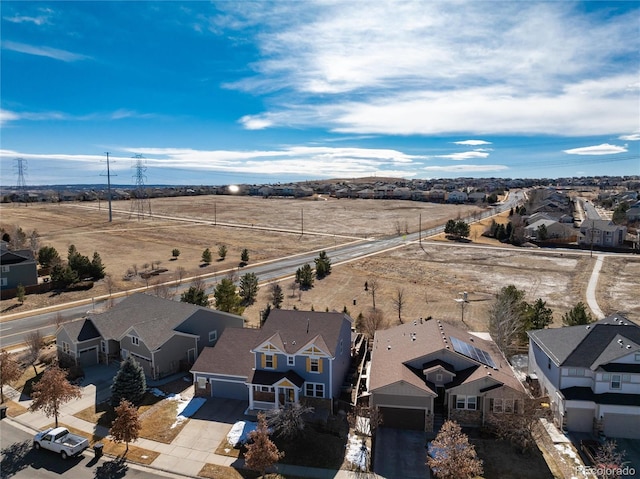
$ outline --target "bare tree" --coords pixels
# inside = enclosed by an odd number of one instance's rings
[[[372,299],[373,309],[375,312],[376,308],[376,300],[375,302],[376,294],[379,289],[379,284],[376,278],[370,278],[366,283],[368,287],[368,291],[371,295]]]
[[[176,269],[176,273],[178,277],[178,284],[182,284],[181,283],[186,273],[186,269],[184,267],[180,266],[179,265]]]
[[[380,329],[384,322],[384,316],[382,311],[378,310],[370,309],[367,314],[363,316],[362,321],[362,327],[363,331],[369,338],[373,338],[376,330]]]
[[[251,469],[260,472],[261,477],[265,477],[266,469],[272,466],[284,457],[284,453],[279,451],[275,443],[271,440],[268,425],[264,413],[258,413],[258,424],[256,429],[249,434],[249,438],[251,441],[247,446],[247,450],[245,454],[245,464]]]
[[[475,477],[483,474],[482,460],[478,458],[474,446],[470,443],[467,435],[463,433],[459,425],[454,421],[446,420],[435,439],[431,442],[428,449],[427,464],[434,472],[438,479],[458,479]]]
[[[112,295],[115,287],[115,284],[113,278],[110,274],[106,274],[104,278],[105,286],[106,284],[109,295]]]
[[[58,418],[61,406],[65,403],[81,397],[81,392],[80,388],[69,383],[66,372],[56,365],[48,368],[43,374],[40,380],[33,386],[32,397],[33,400],[29,410],[34,411],[42,410],[47,417],[55,416],[55,426],[58,427]]]
[[[115,409],[116,416],[109,431],[110,434],[116,443],[123,442],[127,445],[124,454],[125,456],[128,451],[129,442],[134,442],[138,439],[141,428],[141,423],[137,408],[130,402],[123,398]]]
[[[55,316],[53,322],[54,326],[55,324],[56,329],[58,328],[67,321],[59,311]]]
[[[402,311],[406,303],[406,301],[404,293],[404,289],[399,287],[396,291],[394,296],[392,300],[394,305],[394,307],[398,314],[398,319],[401,324],[403,323],[402,318]]]
[[[3,389],[4,385],[7,385],[12,382],[17,381],[22,375],[22,370],[20,366],[5,349],[0,352],[0,399],[3,404],[4,402],[4,398]]]
[[[39,330],[35,330],[25,336],[26,352],[26,359],[28,363],[32,365],[34,372],[34,376],[38,374],[36,367],[36,363],[40,355],[40,353],[44,345],[44,340]]]
[[[293,282],[289,284],[289,288],[291,291],[291,297],[294,298],[295,298],[297,289],[299,288],[299,284],[295,281],[293,281]]]
[[[490,414],[487,419],[488,424],[493,428],[497,436],[513,444],[519,448],[522,453],[537,447],[534,436],[534,429],[539,422],[540,417],[548,415],[548,409],[544,409],[541,405],[540,400],[525,396],[516,400],[511,411],[506,411],[503,405],[500,412]]]
[[[168,285],[159,280],[153,285],[152,291],[154,295],[158,297],[172,300],[175,296],[175,291],[171,289]]]
[[[378,428],[383,422],[383,415],[378,407],[373,408],[363,405],[356,405],[353,410],[349,413],[347,417],[350,427],[353,428],[357,435],[374,436]]]
[[[519,306],[507,294],[498,294],[488,310],[489,322],[489,332],[493,340],[501,351],[508,357],[510,356],[517,340],[522,333],[523,327],[523,323],[521,319],[521,311]]]
[[[37,253],[40,247],[40,242],[39,240],[40,236],[36,230],[33,230],[29,238],[30,245],[30,249],[34,255],[35,256],[37,256]]]
[[[614,440],[610,440],[602,444],[598,450],[595,459],[597,468],[602,470],[603,474],[598,478],[605,479],[613,479],[621,476],[618,471],[624,467],[625,461],[626,451],[618,451],[617,444]]]
[[[297,437],[304,431],[306,423],[305,416],[313,413],[314,408],[309,406],[305,406],[299,403],[295,403],[278,409],[271,410],[267,416],[267,423],[277,436],[287,439],[291,439]]]
[[[133,275],[136,276],[138,275],[138,268],[137,264],[133,264],[131,268],[133,272]]]

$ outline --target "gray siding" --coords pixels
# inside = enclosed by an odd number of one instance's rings
[[[180,362],[189,360],[187,355],[189,349],[196,349],[196,355],[197,351],[196,339],[184,336],[176,335],[164,344],[160,350],[154,353],[154,360],[156,369],[157,377],[160,377],[175,373],[179,370]]]
[[[21,284],[24,286],[34,285],[38,283],[37,268],[35,261],[27,261],[21,264],[2,265],[8,267],[9,271],[7,272],[2,272],[0,267],[0,278],[7,278],[7,284],[1,288],[4,289],[15,289]]]
[[[198,355],[204,347],[210,346],[214,346],[216,341],[209,341],[209,333],[216,330],[218,339],[226,327],[242,328],[244,321],[242,317],[218,311],[201,309],[192,315],[177,327],[175,331],[180,331],[199,336],[198,347]]]

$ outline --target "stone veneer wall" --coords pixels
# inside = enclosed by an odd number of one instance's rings
[[[452,409],[450,414],[449,419],[456,421],[459,425],[481,425],[481,411],[476,410],[456,409]]]
[[[425,431],[428,432],[433,432],[434,421],[434,417],[433,414],[426,414],[425,417]]]

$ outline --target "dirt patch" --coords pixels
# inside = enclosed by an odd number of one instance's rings
[[[131,202],[114,202],[114,222],[108,223],[105,205],[82,203],[28,206],[0,205],[1,226],[9,231],[16,224],[28,233],[35,228],[41,236],[39,244],[54,246],[63,257],[71,243],[82,253],[89,256],[98,251],[112,280],[112,293],[143,286],[153,290],[154,282],[177,280],[183,267],[183,276],[222,274],[239,266],[241,249],[248,248],[250,255],[249,264],[303,252],[330,248],[359,238],[380,237],[416,231],[420,222],[423,230],[483,209],[479,207],[387,200],[341,200],[319,197],[302,200],[223,196],[199,196],[152,199],[151,210],[156,217],[141,220],[130,214]],[[284,308],[346,310],[355,318],[372,306],[372,296],[363,290],[365,281],[374,277],[380,283],[375,305],[383,311],[388,324],[431,316],[461,322],[463,312],[457,300],[465,290],[470,300],[464,307],[464,322],[472,329],[486,330],[486,309],[494,294],[503,286],[513,284],[525,291],[528,302],[542,297],[554,311],[555,324],[560,324],[560,316],[579,301],[586,302],[585,291],[593,266],[590,256],[512,247],[481,236],[492,220],[488,219],[472,227],[470,246],[448,241],[423,241],[422,246],[410,242],[403,248],[333,267],[332,275],[316,283],[313,289],[292,296],[289,288],[292,278],[280,280],[285,294]],[[625,310],[633,320],[640,317],[640,308],[634,290],[640,268],[640,259],[606,257],[598,287],[598,297],[605,311]],[[108,294],[109,286],[105,280],[96,283],[92,290],[66,293],[29,295],[24,305],[15,308],[15,300],[0,301],[0,310],[13,313]],[[255,304],[246,309],[245,316],[254,325],[269,300],[267,287],[263,284]],[[169,270],[147,281],[138,276],[124,281],[127,270],[136,269],[140,272],[151,267],[151,263]],[[394,304],[398,289],[403,289],[405,299],[400,318]],[[202,250],[211,248],[215,261],[206,267],[201,264]],[[217,261],[217,247],[222,244],[228,247],[225,261]],[[170,260],[173,248],[181,250],[177,261]],[[495,221],[508,222],[508,216],[502,215]]]

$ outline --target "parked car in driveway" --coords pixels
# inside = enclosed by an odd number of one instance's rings
[[[89,443],[88,439],[81,436],[70,433],[69,430],[63,427],[51,428],[36,434],[33,441],[33,445],[36,450],[45,449],[61,454],[62,459],[75,456],[79,454],[85,449],[89,447]]]

